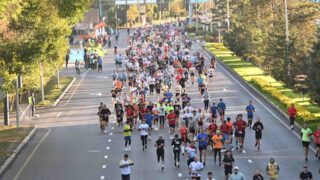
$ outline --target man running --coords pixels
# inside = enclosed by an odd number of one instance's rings
[[[139,129],[141,137],[142,144],[143,150],[143,152],[146,148],[147,150],[147,142],[149,129],[149,125],[145,123],[147,122],[145,121],[147,120],[143,119],[141,124],[140,124],[138,129]]]
[[[100,112],[100,116],[102,120],[102,133],[105,133],[106,135],[108,126],[109,118],[110,114],[111,116],[111,111],[105,106],[107,105],[103,105],[103,107]]]
[[[239,168],[238,167],[234,167],[233,170],[234,170],[233,174],[229,177],[229,180],[246,180],[245,176],[240,172],[239,173]]]
[[[206,163],[207,150],[208,140],[208,136],[204,131],[202,128],[197,136],[198,145],[199,151],[200,162],[204,163],[203,164],[204,167]]]
[[[229,177],[232,173],[232,169],[234,168],[232,168],[234,163],[234,159],[232,154],[231,151],[226,151],[226,153],[223,159],[224,168],[225,180],[228,180]]]
[[[159,166],[159,168],[160,166],[163,171],[164,169],[164,153],[165,141],[161,135],[160,135],[158,139],[155,144],[156,149],[157,159]],[[161,159],[161,163],[160,161]]]
[[[191,163],[190,164],[188,167],[189,167],[189,174],[191,175],[192,179],[193,180],[200,180],[201,178],[201,173],[199,173],[203,170],[204,166],[201,162],[200,163],[197,156],[195,156],[194,161]]]
[[[174,166],[179,167],[180,157],[181,149],[182,141],[181,137],[180,139],[178,134],[175,134],[175,136],[173,140],[172,141],[171,146],[173,146],[174,160]]]
[[[194,144],[194,141],[191,141],[189,145],[186,149],[188,159],[187,162],[188,168],[191,163],[192,162],[196,159],[195,158],[197,152],[196,148]]]
[[[252,124],[253,116],[254,111],[255,113],[255,108],[252,104],[252,102],[250,99],[249,103],[250,104],[246,106],[247,115],[248,123],[249,128],[251,128]]]
[[[175,128],[177,119],[177,115],[175,114],[173,110],[170,110],[168,115],[167,116],[168,122],[170,129],[170,139],[173,139],[173,135],[175,132]]]
[[[210,109],[211,117],[213,120],[214,122],[216,120],[217,116],[217,107],[213,101],[211,108],[210,106]]]
[[[253,126],[253,130],[255,131],[255,138],[256,140],[255,147],[257,147],[259,151],[260,149],[261,142],[262,136],[262,132],[264,128],[264,127],[259,117],[257,117],[257,121],[255,122]]]
[[[293,102],[290,107],[288,109],[288,115],[289,117],[291,130],[294,130],[294,125],[295,119],[297,115],[297,110],[294,105]]]
[[[121,174],[122,180],[130,180],[131,169],[131,165],[132,166],[134,165],[133,161],[129,160],[128,158],[128,154],[125,154],[124,157],[124,159],[120,161],[119,166],[121,169]]]
[[[119,127],[122,127],[123,125],[123,121],[124,111],[123,106],[118,100],[117,102],[114,106],[114,110],[115,108],[117,122]]]
[[[214,157],[214,163],[216,163],[216,161],[217,153],[219,156],[219,166],[221,166],[221,151],[223,143],[222,142],[223,139],[222,134],[221,136],[219,129],[214,136],[212,138],[213,143]]]
[[[217,109],[219,113],[221,121],[224,120],[225,113],[226,109],[226,104],[224,103],[222,98],[221,97],[220,101],[217,106]]]
[[[269,161],[266,168],[266,172],[270,179],[271,180],[277,180],[278,178],[278,176],[280,169],[274,157],[271,157],[269,160]]]
[[[131,150],[130,145],[131,147],[131,142],[132,128],[129,123],[128,120],[124,126],[124,135],[125,147],[125,151],[129,151]]]
[[[240,114],[238,115],[238,119],[235,123],[235,137],[238,138],[238,142],[240,149],[241,152],[243,152],[243,148],[245,135],[245,130],[247,126],[247,122],[242,119],[242,114]],[[238,149],[238,145],[237,144],[236,149]]]
[[[313,134],[311,130],[308,126],[307,124],[304,124],[303,128],[301,130],[301,136],[302,144],[304,149],[305,161],[308,161],[308,155],[310,142],[310,138],[312,135]]]
[[[320,127],[319,125],[316,131],[315,131],[313,135],[314,137],[314,142],[316,146],[316,156],[320,161]]]

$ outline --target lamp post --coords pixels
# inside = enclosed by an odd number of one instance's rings
[[[288,53],[289,49],[289,43],[290,39],[289,38],[289,28],[288,11],[288,1],[286,0],[284,0],[285,12],[285,28],[286,42],[285,55],[285,59],[287,63],[287,68],[288,82],[290,85],[291,81],[291,69],[290,71],[291,67],[291,63],[288,57],[289,51]]]
[[[230,27],[230,13],[229,0],[227,0],[227,27],[228,31]]]

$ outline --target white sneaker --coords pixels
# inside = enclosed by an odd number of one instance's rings
[[[125,147],[125,151],[128,151],[128,149],[129,148]]]
[[[129,145],[128,150],[129,152],[131,149]]]

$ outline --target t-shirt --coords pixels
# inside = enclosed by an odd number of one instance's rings
[[[189,157],[190,158],[194,158],[196,155],[196,149],[197,148],[193,147],[190,146],[186,148],[187,153]]]
[[[260,122],[255,122],[253,126],[253,130],[254,129],[256,133],[260,133],[264,128],[263,124]]]
[[[154,119],[155,118],[154,115],[150,114],[145,114],[144,117],[145,120],[146,118],[146,122],[149,126],[152,125],[152,122]]]
[[[304,171],[300,173],[300,179],[303,180],[311,180],[313,178],[312,173],[308,171],[309,172],[304,172]]]
[[[263,176],[260,174],[256,175],[256,173],[253,177],[253,180],[264,180]]]
[[[221,111],[225,111],[226,110],[226,106],[224,102],[219,102],[217,106],[218,110]]]
[[[188,129],[185,127],[181,127],[180,129],[180,133],[182,137],[185,136],[187,136]]]
[[[171,145],[173,146],[173,150],[180,151],[180,148],[182,147],[180,147],[182,143],[182,139],[180,138],[175,138],[174,140],[173,138]]]
[[[157,149],[158,150],[164,150],[165,140],[163,139],[159,139],[156,141]]]
[[[247,124],[244,120],[240,119],[242,120],[238,120],[236,123],[235,121],[236,129],[239,133],[240,132],[245,133],[245,129],[247,126]]]
[[[305,128],[301,129],[302,139],[302,141],[309,142],[310,142],[310,137],[312,134],[312,132],[310,128],[304,129]]]
[[[220,131],[224,134],[228,134],[230,131],[230,129],[228,125],[226,124],[222,124],[220,127]]]
[[[236,174],[232,174],[229,178],[229,180],[246,180],[245,176],[241,173],[239,172]]]
[[[200,171],[203,169],[203,164],[200,162],[199,161],[197,162],[193,161],[195,162],[190,163],[189,167],[191,170],[191,174],[194,178],[194,176],[199,177],[201,177]]]
[[[211,109],[211,113],[212,115],[216,115],[217,113],[217,107],[215,106],[211,106],[210,109]]]
[[[127,125],[124,125],[124,136],[131,136],[131,134],[132,130],[130,125],[129,124],[125,124]]]
[[[208,132],[211,134],[209,135],[214,135],[216,132],[218,127],[215,123],[211,123],[208,127]]]
[[[248,116],[253,115],[254,110],[255,112],[255,107],[252,105],[248,105],[246,108],[246,109]]]
[[[123,175],[127,175],[131,173],[131,167],[129,167],[133,165],[133,162],[130,160],[121,160],[119,164],[121,169],[121,174]]]
[[[177,118],[176,114],[172,113],[171,113],[167,115],[168,123],[171,125],[176,124],[176,118]]]
[[[149,125],[147,124],[140,124],[139,127],[140,132],[141,136],[149,135],[148,134]]]
[[[217,135],[217,134],[212,137],[212,138],[214,145],[213,144],[214,148],[215,149],[222,149],[222,139],[223,139],[222,135]]]
[[[232,155],[229,157],[225,155],[223,159],[223,162],[226,163],[232,163],[230,164],[224,164],[224,166],[225,168],[232,167],[233,162],[234,164],[234,159]]]
[[[203,133],[201,133],[197,135],[197,139],[199,142],[199,147],[204,147],[208,145],[207,138],[208,138],[207,134]]]
[[[174,107],[174,111],[177,112],[179,112],[181,110],[181,106],[178,104],[177,104],[172,107]]]
[[[319,144],[320,146],[320,130],[316,130],[313,135],[314,135],[314,142],[315,144]]]

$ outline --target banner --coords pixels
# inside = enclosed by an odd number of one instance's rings
[[[156,4],[157,2],[157,0],[117,0],[115,1],[116,5],[127,5],[142,4]]]

